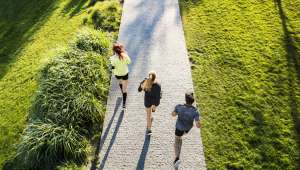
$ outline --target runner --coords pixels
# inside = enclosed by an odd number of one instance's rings
[[[180,104],[176,106],[174,111],[172,112],[172,116],[177,116],[175,135],[175,141],[174,145],[175,153],[174,167],[176,168],[179,166],[180,162],[180,155],[182,143],[182,137],[183,135],[188,133],[193,126],[193,124],[194,120],[197,127],[198,128],[202,127],[201,126],[200,122],[199,113],[195,107],[193,106],[194,98],[193,93],[187,93],[186,92],[185,97],[186,104]]]
[[[128,85],[128,80],[129,74],[128,76],[129,71],[128,66],[131,62],[131,60],[130,58],[126,52],[124,46],[120,43],[115,43],[113,46],[114,55],[110,58],[111,66],[113,73],[117,79],[118,79],[120,88],[123,96],[123,109],[126,109],[127,87]]]
[[[146,134],[149,135],[153,134],[151,130],[153,118],[152,116],[152,112],[155,112],[156,108],[160,103],[161,95],[161,88],[160,84],[156,82],[156,74],[154,71],[150,71],[152,72],[149,72],[149,77],[144,79],[140,84],[139,88],[138,89],[139,92],[143,91],[145,92],[144,101],[144,105],[146,109],[147,115],[147,130]]]

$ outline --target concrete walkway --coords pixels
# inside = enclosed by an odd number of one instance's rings
[[[105,119],[100,147],[99,160],[95,169],[106,169],[111,170],[130,169],[139,169],[164,170],[173,169],[174,150],[173,148],[175,125],[175,118],[170,117],[175,105],[179,103],[184,103],[184,92],[193,90],[192,78],[185,43],[179,9],[178,0],[125,0],[123,8],[122,24],[120,30],[119,41],[125,44],[126,49],[133,62],[130,67],[130,76],[129,81],[127,109],[126,113],[121,112],[121,94],[116,80],[113,76],[108,102],[106,118]],[[155,70],[158,76],[158,80],[161,84],[163,92],[161,103],[154,114],[153,133],[151,138],[145,137],[146,123],[146,115],[143,103],[143,94],[137,91],[139,83],[145,77],[150,70]],[[181,158],[181,169],[206,169],[204,158],[203,149],[199,130],[195,126],[188,135],[184,137]]]

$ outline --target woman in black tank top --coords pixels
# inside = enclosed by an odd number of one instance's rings
[[[152,114],[152,112],[155,112],[156,107],[160,104],[161,92],[161,88],[160,84],[155,81],[156,79],[156,74],[154,71],[150,71],[152,72],[149,72],[149,77],[144,79],[140,84],[139,88],[138,89],[139,92],[143,91],[145,92],[144,99],[144,105],[146,109],[147,115],[147,135],[151,135],[152,133],[151,128],[153,119]]]

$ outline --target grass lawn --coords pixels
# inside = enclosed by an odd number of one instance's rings
[[[196,91],[198,103],[202,113],[202,136],[205,149],[205,155],[208,169],[300,169],[300,56],[300,0],[276,0],[272,1],[260,0],[181,0],[180,4],[188,50],[193,64],[193,79]]]
[[[26,126],[27,118],[33,96],[38,87],[37,82],[38,73],[42,66],[55,54],[57,50],[66,45],[74,36],[81,24],[84,16],[86,16],[88,8],[86,8],[88,1],[84,0],[24,0],[20,1],[14,0],[0,0],[0,130],[0,166],[1,170],[5,161],[15,155],[16,145],[19,141],[24,128]]]

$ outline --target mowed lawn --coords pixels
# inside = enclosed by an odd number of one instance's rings
[[[300,169],[300,56],[300,0],[205,0],[180,0],[181,10],[188,50],[193,64],[192,71],[194,84],[196,91],[198,105],[201,109],[203,126],[201,135],[204,143],[206,161],[208,169],[262,169],[266,170],[285,169]]]
[[[88,1],[84,0],[24,0],[20,1],[14,0],[0,0],[0,130],[0,166],[1,170],[5,161],[15,155],[16,145],[19,141],[26,124],[27,118],[33,97],[37,88],[38,73],[42,66],[59,50],[72,40],[79,27],[82,25],[82,21],[88,10]]]

